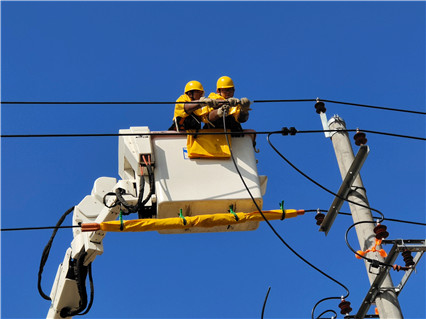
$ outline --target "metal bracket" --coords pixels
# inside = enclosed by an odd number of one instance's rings
[[[331,132],[328,131],[330,130],[329,127],[327,117],[325,113],[322,112],[318,115],[320,115],[320,117],[324,132],[326,138],[330,138],[332,136]]]
[[[334,221],[344,202],[346,197],[351,189],[352,185],[359,173],[369,153],[369,147],[366,145],[362,145],[359,150],[352,164],[347,173],[336,196],[323,221],[320,226],[319,231],[325,232],[325,235],[327,235]]]
[[[389,244],[394,243],[384,263],[392,265],[397,258],[399,253],[405,250],[416,251],[418,252],[414,259],[415,265],[408,271],[406,273],[397,287],[392,287],[398,296],[418,262],[426,249],[425,240],[383,240],[381,244]],[[372,284],[357,313],[355,316],[351,317],[357,319],[367,318],[366,314],[377,295],[382,287],[381,286],[390,269],[389,267],[381,267],[379,273]]]

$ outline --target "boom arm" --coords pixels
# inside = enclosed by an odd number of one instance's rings
[[[81,232],[80,228],[73,228],[73,235],[74,237],[71,243],[71,247],[67,249],[63,262],[59,266],[50,295],[51,303],[47,318],[71,318],[77,311],[81,311],[85,309],[87,305],[87,298],[85,286],[86,276],[90,266],[97,256],[103,254],[103,246],[102,241],[105,235],[104,231],[85,232]],[[106,195],[120,188],[131,194],[133,186],[129,187],[131,183],[123,181],[117,182],[116,178],[102,177],[95,181],[91,195],[87,196],[74,208],[73,221],[73,225],[78,225],[79,223],[112,221],[116,219],[120,211],[120,206],[111,207],[116,197]],[[131,195],[123,195],[127,202],[131,204],[136,204],[138,197]],[[106,201],[104,206],[104,197]]]

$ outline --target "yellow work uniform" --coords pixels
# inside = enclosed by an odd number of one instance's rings
[[[184,108],[185,104],[181,103],[175,104],[173,121],[174,123],[170,128],[171,130],[175,130],[177,125],[180,130],[197,129],[201,129],[201,122],[208,123],[208,119],[207,117],[209,110],[207,106],[198,109],[188,114]],[[176,102],[191,102],[191,98],[186,94],[179,96]]]
[[[232,115],[235,119],[235,121],[239,123],[238,118],[240,114],[241,108],[241,106],[240,105],[236,105],[238,106],[230,107],[228,111],[228,116]],[[209,98],[217,100],[225,100],[220,94],[213,92],[211,92],[208,97]],[[214,109],[210,107],[209,108],[209,112],[210,112]]]

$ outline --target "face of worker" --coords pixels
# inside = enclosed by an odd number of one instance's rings
[[[194,90],[190,90],[192,91],[187,92],[187,94],[191,99],[191,101],[195,100],[199,100],[204,94],[204,91]]]
[[[235,89],[233,88],[219,88],[218,90],[217,88],[217,93],[221,95],[223,98],[227,99],[234,96]]]

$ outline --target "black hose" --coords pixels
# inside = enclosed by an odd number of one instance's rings
[[[51,298],[44,293],[42,288],[41,286],[41,282],[43,270],[48,258],[53,241],[59,228],[67,216],[68,215],[74,210],[74,206],[73,206],[64,213],[58,221],[52,233],[51,237],[48,242],[43,251],[40,263],[38,275],[38,290],[40,294],[43,298],[47,300],[51,300]]]
[[[84,252],[78,259],[76,263],[73,267],[76,282],[80,299],[78,308],[73,310],[69,307],[65,307],[61,309],[60,314],[62,318],[78,315],[87,307],[88,301],[87,297],[86,284],[85,285],[88,270],[88,266],[84,266],[84,262],[87,252]]]
[[[140,210],[148,202],[154,192],[154,186],[155,188],[154,179],[154,175],[151,164],[147,165],[148,174],[149,180],[150,190],[146,198],[141,202],[141,205]]]
[[[91,262],[88,266],[88,271],[90,287],[91,288],[90,301],[87,308],[83,313],[82,313],[78,315],[83,315],[87,314],[90,310],[93,304],[94,298],[94,286],[92,274],[92,264]]]

